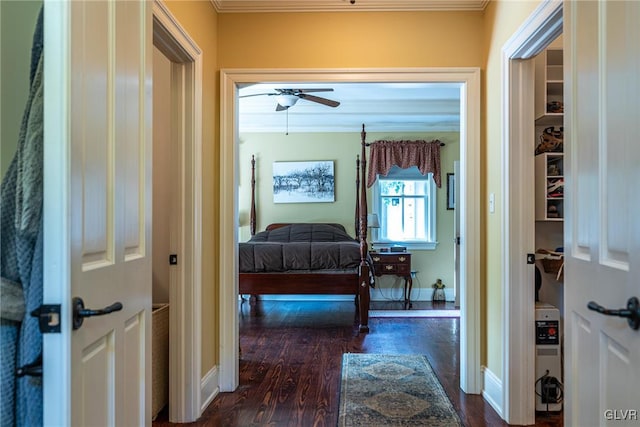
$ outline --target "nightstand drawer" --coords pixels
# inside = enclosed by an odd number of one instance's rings
[[[405,253],[401,254],[395,254],[391,255],[387,254],[381,255],[377,253],[370,254],[375,264],[376,263],[393,264],[398,264],[409,263],[410,255]]]
[[[389,273],[389,274],[393,273],[393,274],[397,273],[398,269],[398,265],[394,264],[389,264],[385,263],[383,264],[374,264],[376,267],[376,273]]]
[[[374,264],[374,271],[376,276],[387,275],[410,276],[411,270],[411,255],[407,253],[390,254],[388,253],[381,254],[376,252],[370,253]]]

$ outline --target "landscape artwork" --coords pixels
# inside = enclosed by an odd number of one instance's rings
[[[335,202],[334,161],[306,161],[284,162],[273,162],[273,187],[274,203],[300,203]]]

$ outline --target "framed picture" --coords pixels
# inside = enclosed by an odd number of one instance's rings
[[[294,162],[273,162],[273,191],[274,203],[300,203],[335,202],[334,161],[296,161]]]
[[[455,210],[455,173],[447,173],[447,210]]]

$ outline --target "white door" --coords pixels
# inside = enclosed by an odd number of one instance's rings
[[[566,257],[565,274],[565,425],[572,426],[613,425],[619,426],[640,424],[640,401],[637,390],[640,379],[640,330],[632,330],[625,318],[604,315],[588,309],[587,304],[592,301],[608,309],[626,308],[629,297],[640,297],[640,198],[637,193],[640,180],[640,47],[640,1],[566,1],[564,5],[565,75],[565,141],[569,142],[565,159],[566,181],[565,244]]]
[[[44,425],[103,426],[133,426],[150,425],[151,331],[151,85],[151,7],[144,1],[45,1],[45,303],[61,303],[61,334],[44,334]],[[87,309],[102,309],[120,301],[122,309],[102,316],[85,318],[81,327],[72,330],[72,300],[81,297]]]

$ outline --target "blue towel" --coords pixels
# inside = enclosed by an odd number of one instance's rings
[[[17,152],[3,181],[0,190],[0,232],[1,236],[0,267],[0,351],[2,359],[0,366],[0,385],[2,392],[0,407],[0,426],[42,426],[42,378],[26,377],[16,380],[15,367],[32,363],[42,351],[42,337],[36,320],[28,314],[42,303],[42,284],[43,272],[42,257],[43,159],[43,60],[43,8],[41,8],[34,35],[30,79],[30,91],[20,130]]]

